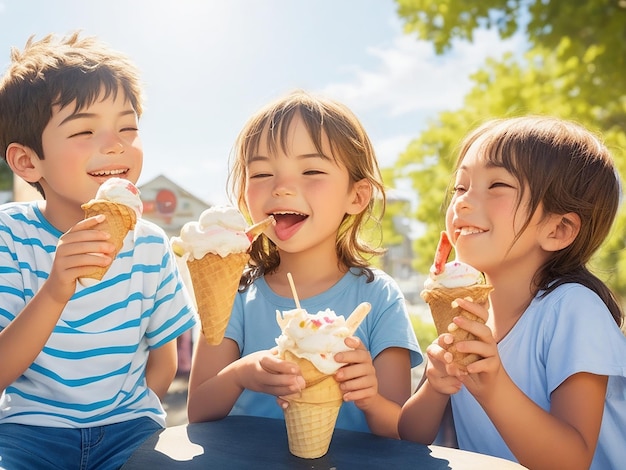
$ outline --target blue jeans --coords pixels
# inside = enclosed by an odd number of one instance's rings
[[[100,470],[119,469],[136,449],[150,436],[162,427],[147,416],[132,420],[103,426],[87,428],[62,428],[46,427],[8,423],[0,425],[0,470],[46,470],[50,469],[67,470]]]

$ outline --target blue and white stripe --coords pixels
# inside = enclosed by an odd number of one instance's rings
[[[18,380],[6,389],[0,404],[0,421],[62,427],[81,427],[102,425],[148,415],[164,426],[164,412],[156,395],[146,387],[145,368],[149,350],[160,347],[194,325],[195,319],[192,303],[180,277],[165,233],[156,225],[140,219],[102,281],[91,287],[77,286],[77,290],[65,308],[48,342],[35,361]],[[48,223],[33,203],[12,203],[0,207],[0,330],[6,327],[32,298],[46,280],[51,268],[56,247],[61,233]]]

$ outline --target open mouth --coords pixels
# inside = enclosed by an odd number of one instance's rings
[[[286,240],[295,234],[308,217],[308,215],[295,212],[276,212],[271,214],[275,217],[275,222],[274,230],[277,236],[281,240]]]

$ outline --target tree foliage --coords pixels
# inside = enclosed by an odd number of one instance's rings
[[[508,38],[518,32],[524,32],[531,48],[546,50],[560,62],[567,65],[576,78],[576,87],[568,97],[588,100],[595,107],[596,117],[604,129],[614,126],[626,127],[626,73],[626,0],[594,0],[569,2],[533,0],[396,0],[400,17],[405,21],[405,30],[421,39],[430,41],[438,53],[446,52],[452,47],[454,40],[472,40],[476,28],[495,28],[502,38]]]
[[[11,190],[13,182],[13,174],[12,172],[4,160],[0,160],[0,191],[7,191]]]
[[[612,151],[621,175],[626,175],[626,26],[626,0],[590,0],[586,2],[555,2],[508,0],[396,0],[399,14],[405,22],[406,31],[431,42],[437,52],[442,53],[453,47],[453,40],[471,40],[477,28],[494,27],[503,39],[521,31],[525,32],[530,47],[522,57],[509,53],[498,59],[488,59],[483,68],[471,77],[473,85],[461,109],[442,112],[430,122],[425,131],[411,142],[394,166],[393,178],[410,178],[420,201],[414,217],[426,225],[426,234],[415,242],[416,259],[414,268],[425,273],[431,263],[439,232],[445,226],[441,208],[445,203],[446,189],[451,180],[458,145],[467,132],[488,118],[529,114],[548,114],[576,121],[599,133]],[[626,274],[626,259],[623,236],[626,225],[626,214],[622,208],[612,234],[593,261],[593,269],[621,295],[626,295]]]

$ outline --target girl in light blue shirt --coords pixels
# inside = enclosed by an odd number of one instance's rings
[[[446,230],[459,258],[483,272],[493,288],[488,309],[465,299],[457,299],[459,306],[486,320],[486,324],[457,316],[451,326],[471,331],[479,340],[456,343],[457,351],[477,354],[483,358],[460,370],[446,350],[454,338],[446,332],[427,349],[429,364],[426,370],[426,381],[403,407],[399,425],[400,437],[430,444],[436,435],[446,407],[451,400],[454,427],[460,448],[514,460],[531,469],[622,469],[626,439],[626,338],[620,329],[624,316],[608,287],[587,269],[587,263],[606,238],[612,226],[620,200],[620,183],[609,150],[593,135],[579,125],[553,118],[528,116],[488,122],[470,134],[463,143],[457,165],[453,195],[446,214]]]
[[[373,308],[354,336],[346,339],[346,345],[354,349],[334,355],[337,361],[346,364],[335,373],[344,401],[336,426],[398,438],[397,422],[401,407],[411,394],[411,368],[421,362],[421,355],[407,312],[404,299],[396,283],[384,273],[371,267],[369,259],[381,252],[359,238],[366,224],[375,224],[374,209],[384,208],[385,194],[373,148],[358,119],[343,105],[301,92],[295,92],[268,105],[249,120],[239,136],[232,177],[240,209],[255,222],[273,215],[277,223],[252,244],[251,269],[245,274],[224,341],[216,347],[199,340],[193,361],[188,398],[188,414],[191,422],[220,419],[230,413],[284,418],[276,398],[298,392],[305,384],[297,364],[279,359],[271,351],[280,332],[275,313],[296,308],[286,273],[292,273],[303,308],[312,313],[329,308],[347,317],[360,302],[370,302]]]

